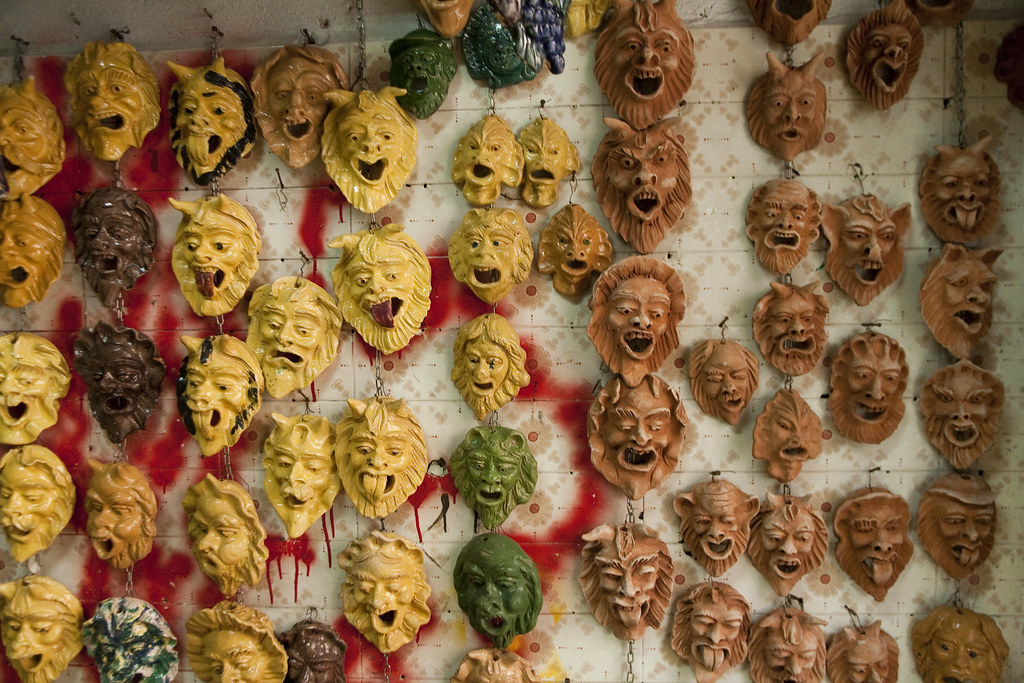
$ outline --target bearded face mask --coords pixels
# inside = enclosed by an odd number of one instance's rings
[[[280,641],[286,651],[288,658],[288,669],[284,683],[345,683],[345,654],[348,646],[338,635],[334,627],[326,623],[306,618],[279,636]]]
[[[917,533],[925,550],[940,568],[954,579],[963,580],[978,569],[990,556],[995,540],[997,511],[995,504],[995,494],[980,475],[958,472],[946,475],[935,481],[922,496],[918,510]]]
[[[728,481],[713,479],[695,485],[691,490],[676,497],[674,507],[681,520],[681,536],[686,547],[694,560],[713,576],[719,577],[735,564],[746,549],[750,534],[750,525],[759,508],[758,499],[743,492]]]
[[[581,166],[577,150],[565,131],[550,119],[539,117],[521,131],[518,140],[523,150],[525,162],[524,171],[524,184],[521,190],[521,196],[526,203],[535,208],[542,208],[553,205],[558,200],[558,183],[580,170]]]
[[[525,436],[518,431],[498,426],[480,426],[470,430],[451,456],[450,463],[453,480],[462,498],[478,517],[484,528],[493,529],[502,524],[516,506],[529,501],[537,481],[537,462],[530,450]]]
[[[417,0],[417,4],[424,9],[431,23],[440,35],[448,39],[455,37],[464,29],[470,16],[473,0]]]
[[[832,0],[813,0],[801,3],[787,2],[783,0],[746,0],[755,23],[772,39],[788,47],[803,41],[827,16]]]
[[[522,148],[509,126],[501,117],[489,115],[474,124],[460,140],[453,156],[451,178],[454,183],[463,185],[462,190],[467,201],[474,206],[484,206],[494,203],[500,194],[502,185],[512,188],[518,187],[523,180],[524,157]]]
[[[397,99],[404,109],[419,119],[428,118],[443,104],[457,69],[456,57],[450,41],[427,29],[417,29],[390,44],[391,67],[389,78],[391,85],[405,90],[406,94],[400,95]]]
[[[16,86],[0,86],[0,176],[0,200],[14,199],[33,193],[55,176],[60,170],[65,157],[65,143],[63,137],[63,126],[53,104],[42,94],[36,90],[33,78],[29,77]]]
[[[689,356],[689,378],[691,391],[698,404],[705,413],[733,425],[737,424],[758,386],[758,362],[754,354],[737,342],[730,340],[707,339],[696,343]]]
[[[28,444],[7,451],[0,460],[0,524],[7,538],[13,558],[18,562],[24,562],[41,550],[48,548],[70,520],[76,497],[74,485],[66,467],[56,454],[43,446]]]
[[[926,380],[922,388],[920,400],[926,435],[930,443],[941,452],[956,469],[966,469],[992,445],[1002,412],[1005,393],[1003,383],[994,375],[966,360],[961,360],[953,365],[941,368]]]
[[[836,557],[842,569],[866,592],[878,602],[883,601],[889,589],[893,586],[908,563],[913,552],[913,544],[909,538],[910,508],[906,501],[884,489],[868,487],[851,492],[837,509],[833,523],[835,533],[839,540],[835,549]]]
[[[869,626],[862,628],[847,627],[830,638],[827,651],[827,672],[830,680],[834,683],[861,683],[867,681],[878,683],[896,683],[898,679],[898,646],[895,639],[881,628],[881,621],[875,621]]]
[[[790,375],[798,376],[810,372],[817,364],[824,352],[826,339],[825,321],[829,308],[828,299],[823,295],[814,293],[815,284],[800,286],[772,282],[770,293],[762,297],[755,306],[753,313],[754,336],[764,358],[773,366]]]
[[[754,192],[748,205],[746,215],[746,234],[754,242],[756,255],[760,263],[771,272],[778,275],[792,271],[807,254],[811,245],[820,235],[822,207],[817,194],[796,180],[773,179],[758,187]]]
[[[937,154],[929,159],[921,175],[918,186],[922,213],[926,222],[940,239],[947,242],[969,242],[986,237],[993,231],[999,217],[1001,176],[995,161],[984,151],[992,139],[987,136],[967,148],[961,148],[942,145],[936,146]]]
[[[922,317],[938,343],[958,358],[968,358],[977,344],[988,332],[992,322],[993,292],[996,282],[992,267],[1002,250],[994,248],[969,251],[960,245],[945,243],[939,257],[930,264],[921,285],[918,296]]]
[[[524,281],[529,273],[534,254],[530,236],[521,215],[513,209],[470,209],[449,240],[448,257],[452,272],[457,281],[467,285],[481,300],[493,305],[510,293],[514,287]]]
[[[117,569],[125,569],[150,554],[156,529],[157,500],[144,474],[137,468],[124,462],[105,463],[91,459],[87,462],[93,472],[85,498],[85,509],[89,517],[86,528],[92,546],[98,557]]]
[[[769,52],[767,56],[769,70],[754,85],[747,103],[747,117],[751,135],[756,143],[784,161],[791,161],[803,152],[814,149],[819,143],[824,131],[827,105],[825,85],[815,76],[824,59],[824,52],[819,52],[810,61],[799,67],[787,67]]]
[[[487,414],[500,408],[515,398],[521,389],[529,383],[530,377],[525,367],[526,354],[514,329],[505,318],[497,314],[484,314],[463,325],[458,331],[453,347],[454,362],[450,378],[479,421],[483,421]]]
[[[826,652],[824,636],[820,628],[828,623],[799,609],[786,607],[773,610],[753,626],[749,642],[750,679],[755,683],[819,683],[823,680],[826,668]]]
[[[906,95],[912,81],[918,70],[924,46],[924,38],[917,19],[907,8],[904,0],[894,0],[886,6],[869,14],[860,21],[848,37],[846,62],[851,82],[872,106],[880,110],[888,109]]]
[[[751,625],[749,605],[739,592],[727,584],[720,582],[704,582],[695,585],[683,593],[677,602],[671,637],[671,647],[691,668],[698,683],[714,683],[728,671],[741,664],[746,659],[748,638]]]
[[[71,377],[67,363],[58,349],[45,338],[27,332],[15,332],[0,336],[0,443],[14,445],[33,443],[42,431],[56,424],[58,413],[58,401],[67,394]]]
[[[494,648],[481,648],[469,652],[462,661],[456,674],[450,679],[451,683],[529,683],[540,683],[541,680],[533,670],[528,661],[511,651]]]
[[[43,299],[50,286],[60,276],[65,239],[64,223],[56,211],[48,202],[26,193],[19,198],[0,203],[0,298],[7,307],[17,308]]]
[[[94,615],[82,624],[82,634],[85,647],[90,657],[94,660],[103,680],[109,681],[144,680],[156,683],[172,683],[177,676],[179,662],[176,650],[177,640],[166,620],[150,603],[131,597],[105,599],[98,604]]]
[[[504,25],[489,4],[481,3],[471,14],[462,37],[462,53],[469,74],[474,79],[486,81],[488,87],[492,89],[508,86],[531,80],[539,73],[539,68],[535,68],[525,61],[518,52],[516,39]],[[420,0],[427,3],[432,0]]]
[[[288,665],[286,653],[274,633],[274,625],[268,616],[261,611],[234,601],[224,600],[209,608],[194,612],[186,622],[186,653],[197,677],[207,683],[226,683],[233,681],[279,682],[284,680]]]
[[[765,502],[751,525],[751,536],[747,551],[755,568],[762,574],[778,595],[783,596],[790,594],[801,578],[821,565],[828,547],[828,532],[821,514],[809,503],[809,497],[795,498],[767,493]]]
[[[2,639],[6,656],[22,681],[26,683],[48,683],[57,679],[83,647],[81,628],[84,612],[80,602],[65,586],[46,576],[30,575],[17,580],[0,585],[0,618]]]
[[[925,683],[939,683],[950,680],[973,681],[980,683],[998,683],[1002,678],[1003,667],[1010,650],[997,623],[990,617],[962,607],[940,605],[922,620],[914,624],[910,635],[917,672]]]
[[[904,351],[893,338],[873,332],[866,332],[847,339],[839,350],[833,363],[830,385],[829,407],[835,427],[845,436],[855,442],[877,444],[885,440],[895,431],[904,414],[903,393],[907,384],[909,372]]]
[[[784,483],[793,481],[799,474],[805,461],[817,458],[822,450],[821,421],[804,399],[791,389],[782,389],[767,404],[755,423],[753,435],[753,455],[755,459],[767,461],[767,473],[778,481]]]
[[[589,290],[592,278],[611,266],[612,246],[608,235],[595,218],[578,204],[568,204],[556,213],[540,234],[538,243],[537,266],[540,273],[552,275],[554,289],[565,297],[576,297]]]

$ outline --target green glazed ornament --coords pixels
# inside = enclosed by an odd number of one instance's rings
[[[83,624],[82,631],[85,648],[97,665],[102,683],[127,683],[138,680],[156,683],[169,683],[177,677],[179,660],[176,650],[177,640],[163,616],[149,603],[134,597],[107,598],[98,604],[95,614]]]
[[[537,481],[537,462],[530,450],[525,436],[518,431],[500,426],[480,426],[471,429],[451,456],[450,462],[453,480],[462,498],[476,514],[485,528],[492,529],[503,523],[515,507],[529,501]]]
[[[488,87],[492,89],[513,85],[533,79],[538,74],[538,70],[532,68],[521,59],[516,50],[514,40],[509,30],[505,28],[489,5],[485,3],[477,7],[471,15],[463,35],[462,50],[469,74],[474,79],[487,81]]]
[[[400,105],[408,112],[420,119],[428,118],[443,104],[457,69],[456,56],[450,41],[427,29],[417,29],[390,44],[389,51],[391,58],[390,85],[407,90],[406,94],[396,98]]]

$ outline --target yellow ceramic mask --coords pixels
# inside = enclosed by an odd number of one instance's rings
[[[484,206],[494,203],[500,194],[502,185],[512,188],[518,187],[523,181],[524,157],[523,150],[507,123],[501,117],[489,115],[479,121],[460,139],[453,157],[451,176],[452,181],[463,186],[463,193],[467,201],[474,206]]]
[[[590,32],[597,31],[612,4],[612,0],[570,0],[566,15],[565,38],[575,38]]]
[[[45,338],[27,332],[16,332],[0,336],[0,443],[15,445],[32,443],[42,431],[56,423],[58,412],[58,401],[66,395],[70,384],[70,372],[66,361],[58,349]]]
[[[29,77],[16,86],[0,86],[0,171],[5,182],[0,182],[0,199],[10,199],[33,193],[55,176],[60,170],[65,157],[65,143],[63,137],[63,127],[53,104],[42,94],[36,91],[33,78]]]
[[[69,522],[75,503],[75,488],[67,468],[53,452],[42,446],[31,444],[9,450],[0,460],[0,523],[7,537],[13,558],[19,562],[24,562],[41,550],[48,548],[54,539]]]
[[[448,256],[452,272],[456,280],[465,284],[482,300],[492,305],[502,299],[518,284],[524,281],[529,274],[533,259],[533,247],[522,216],[514,209],[471,209],[450,238]]]
[[[454,361],[451,373],[451,379],[478,420],[482,421],[487,414],[503,406],[515,398],[521,389],[529,383],[530,377],[525,367],[526,354],[514,329],[505,318],[497,314],[484,314],[463,325],[457,334],[453,347]]]
[[[237,602],[225,600],[210,608],[199,610],[190,616],[186,624],[186,651],[196,676],[206,683],[279,683],[284,681],[288,666],[288,659],[284,648],[275,636],[273,623],[265,613]]]
[[[0,297],[5,305],[12,307],[20,307],[34,301],[42,301],[50,285],[60,276],[65,239],[64,224],[56,210],[47,202],[34,196],[26,194],[17,199],[0,202]]]
[[[151,552],[156,529],[155,521],[157,506],[155,495],[141,470],[125,462],[104,463],[90,458],[88,462],[93,474],[85,498],[85,508],[88,515],[87,530],[93,549],[99,557],[116,569],[126,569]]]
[[[272,417],[276,426],[264,443],[264,482],[267,496],[277,513],[284,522],[289,536],[293,538],[299,537],[322,515],[332,506],[341,484],[333,457],[335,438],[334,427],[328,419],[311,415],[285,416],[273,412]]]
[[[57,679],[83,647],[82,626],[84,612],[80,602],[65,586],[47,576],[29,575],[15,581],[0,584],[0,623],[2,627],[2,639],[7,657],[23,683],[49,683]]]
[[[558,183],[581,169],[580,161],[577,150],[565,131],[550,119],[539,117],[521,131],[518,140],[523,150],[525,163],[524,172],[524,184],[521,191],[522,199],[532,207],[541,208],[554,204],[558,198]]]

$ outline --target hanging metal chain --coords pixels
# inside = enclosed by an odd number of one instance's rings
[[[124,189],[123,178],[119,163],[120,161],[119,159],[114,161],[114,184],[116,188],[120,189]]]
[[[626,510],[626,523],[631,524],[635,523],[635,512],[632,500],[627,499]]]
[[[113,459],[114,462],[128,462],[128,458],[126,452],[125,446],[125,442],[123,439],[121,442],[117,443]]]
[[[495,94],[495,89],[491,88],[488,88],[488,114],[492,116],[496,115]]]
[[[634,640],[628,641],[626,663],[627,661],[627,671],[625,681],[625,683],[634,683],[635,676],[634,675]]]
[[[369,83],[366,77],[366,66],[367,62],[366,51],[366,27],[364,15],[364,0],[356,0],[356,4],[358,40],[359,58],[357,69],[355,83],[352,85],[355,90],[355,85],[361,83],[364,89],[369,87]]]
[[[215,322],[217,326],[218,334],[224,334],[223,325],[225,320],[224,315],[220,314],[215,317]]]
[[[12,34],[11,39],[14,43],[14,70],[16,82],[20,82],[24,80],[25,76],[25,68],[24,57],[25,51],[29,44],[28,42]]]
[[[225,479],[230,480],[234,480],[232,469],[230,455],[230,447],[226,446],[225,447],[222,453],[222,463]]]
[[[847,605],[844,605],[844,607],[847,611],[849,613],[851,622],[855,629],[861,634],[865,633],[862,623],[858,614],[856,611]]]
[[[375,352],[374,360],[375,380],[375,397],[380,398],[385,396],[385,390],[381,367],[382,363],[381,364],[382,354],[378,348]]]
[[[391,676],[391,672],[390,653],[384,653],[384,677],[385,683],[390,683]]]
[[[955,84],[954,103],[958,134],[958,144],[961,148],[966,147],[965,114],[964,106],[966,97],[964,71],[964,43],[963,20],[956,24],[955,45]]]
[[[127,576],[126,580],[125,593],[127,597],[134,597],[134,588],[133,569],[134,565],[130,565],[127,569]]]

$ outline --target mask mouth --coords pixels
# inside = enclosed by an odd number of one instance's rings
[[[215,270],[197,270],[195,273],[196,288],[202,296],[208,299],[213,297],[217,290],[222,286],[225,276],[223,270],[217,269]]]
[[[125,397],[119,394],[114,394],[106,399],[104,405],[109,412],[118,413],[128,411],[132,406],[132,401]]]
[[[14,405],[10,405],[6,407],[8,415],[16,422],[21,420],[27,414],[28,406],[24,402],[20,402]]]
[[[555,180],[554,174],[549,170],[545,168],[540,168],[531,171],[529,174],[530,179],[536,182],[551,182]]]
[[[981,213],[983,206],[982,202],[958,202],[950,205],[946,212],[946,216],[948,221],[960,226],[966,230],[972,230],[974,227]]]
[[[427,79],[421,76],[414,76],[410,81],[407,88],[408,92],[413,93],[421,96],[427,89],[428,84]]]
[[[208,138],[207,142],[208,154],[215,154],[221,145],[222,139],[219,135],[212,135]]]
[[[659,70],[635,69],[630,82],[630,86],[634,93],[640,97],[649,98],[656,96],[662,87],[663,79]]]
[[[642,220],[651,220],[654,214],[659,208],[661,203],[659,194],[649,189],[643,189],[638,191],[631,197],[630,206],[632,213]]]
[[[982,320],[982,316],[979,312],[969,309],[960,309],[953,313],[953,317],[961,322],[961,323],[970,333],[976,333],[980,331]]]
[[[794,20],[800,20],[813,9],[813,2],[810,0],[777,0],[774,4],[774,9],[778,12]]]
[[[296,140],[306,137],[312,129],[312,124],[308,119],[301,122],[292,124],[287,124],[284,129],[287,135],[291,138]]]
[[[902,65],[896,65],[884,59],[877,62],[872,72],[873,77],[876,84],[888,93],[894,92],[896,85],[903,75],[903,69]]]
[[[293,365],[300,365],[303,361],[303,357],[297,354],[287,351],[279,350],[274,353],[274,357],[281,359]]]
[[[210,414],[210,418],[209,425],[212,429],[220,425],[221,419],[221,415],[219,410],[213,410]]]
[[[775,562],[774,567],[778,574],[784,577],[790,577],[796,574],[800,571],[802,564],[799,560],[786,558],[787,559],[781,559]]]
[[[801,446],[797,446],[793,447],[789,447],[781,449],[781,453],[785,458],[795,460],[801,460],[807,458],[807,449]]]
[[[947,440],[959,447],[964,447],[972,445],[979,437],[979,432],[973,423],[962,424],[954,423],[949,423],[943,432]]]
[[[782,139],[788,142],[793,142],[797,141],[802,137],[802,133],[799,129],[792,127],[783,130],[779,135]]]
[[[369,312],[373,319],[379,326],[390,329],[394,327],[395,319],[404,303],[402,299],[398,297],[390,297],[371,306]]]
[[[120,130],[124,125],[124,118],[119,114],[109,115],[98,120],[100,127],[111,130]]]
[[[377,182],[382,178],[387,164],[387,159],[382,158],[372,163],[360,160],[358,163],[358,172],[363,179],[368,182]]]
[[[375,629],[376,631],[386,633],[393,629],[397,624],[397,610],[391,609],[374,615]]]
[[[816,346],[813,338],[799,339],[794,339],[791,337],[787,337],[782,340],[780,345],[783,352],[786,353],[809,354],[815,351]]]
[[[868,422],[875,422],[880,420],[886,415],[888,406],[884,404],[875,404],[871,405],[859,402],[854,404],[853,412],[856,418],[861,421]]]
[[[120,271],[120,259],[115,256],[104,256],[97,261],[96,266],[97,271],[106,274],[116,273]]]
[[[94,541],[102,555],[101,560],[111,556],[114,550],[114,543],[112,539],[108,538],[104,538],[102,539],[94,539]]]
[[[631,356],[638,357],[642,357],[648,355],[653,349],[654,343],[653,336],[649,333],[635,330],[627,332],[624,336],[623,341]]]
[[[873,284],[878,280],[883,268],[883,263],[876,260],[863,260],[853,264],[852,270],[855,276],[860,282],[866,284]]]
[[[501,502],[503,496],[501,491],[495,491],[480,489],[477,493],[477,497],[485,503],[493,504]]]
[[[489,382],[474,382],[473,385],[477,392],[482,393],[489,393],[493,391],[494,387],[493,383]]]
[[[732,549],[733,543],[731,539],[725,539],[719,542],[713,542],[709,541],[704,543],[706,554],[713,559],[718,560],[727,559]]]
[[[655,451],[650,449],[644,449],[626,448],[622,452],[619,458],[620,465],[626,469],[644,471],[648,471],[652,469],[657,459],[657,455]]]
[[[586,270],[588,266],[586,261],[576,259],[572,259],[567,261],[563,262],[563,268],[570,271],[579,272]]]
[[[795,249],[799,247],[800,243],[800,237],[797,232],[788,230],[772,230],[769,234],[767,242],[773,249]]]
[[[14,283],[21,284],[26,282],[29,276],[28,272],[24,267],[18,266],[9,270],[10,280]]]
[[[472,166],[471,171],[472,175],[476,180],[481,182],[486,180],[494,174],[494,170],[490,167],[484,164],[477,163]]]
[[[34,672],[42,667],[44,658],[43,652],[20,658],[17,661],[21,668],[28,672]]]
[[[500,281],[501,277],[501,273],[500,269],[494,268],[478,268],[474,270],[474,279],[480,284],[494,284]]]
[[[361,484],[368,497],[372,500],[382,500],[392,492],[396,484],[396,479],[393,475],[379,474],[371,472],[363,472],[361,476]]]

